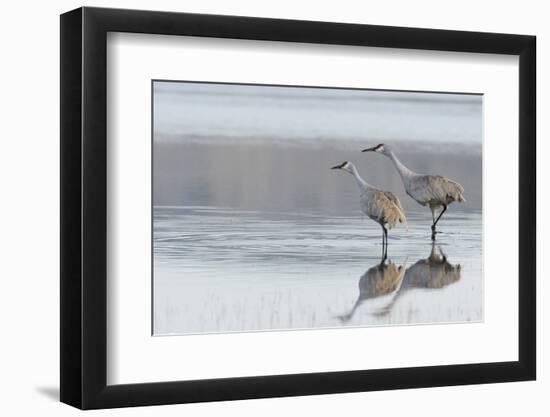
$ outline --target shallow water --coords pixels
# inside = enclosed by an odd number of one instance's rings
[[[410,228],[399,227],[390,231],[388,258],[381,264],[381,227],[355,211],[336,216],[313,212],[281,213],[202,206],[154,207],[154,335],[361,326],[436,323],[479,321],[483,319],[482,240],[481,211],[461,211],[452,205],[440,222],[436,245],[432,246],[430,235],[431,214],[429,210],[407,213]]]

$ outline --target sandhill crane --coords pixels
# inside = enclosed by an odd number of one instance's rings
[[[356,167],[350,162],[346,161],[341,164],[333,167],[330,169],[341,169],[353,175],[360,191],[360,207],[363,213],[373,220],[380,224],[383,230],[382,241],[384,259],[387,252],[387,236],[388,230],[394,227],[398,223],[406,223],[406,219],[404,211],[398,198],[390,192],[379,190],[364,181],[358,173]]]
[[[387,145],[383,144],[365,149],[361,152],[367,152],[371,151],[380,153],[391,159],[400,175],[407,194],[420,204],[424,206],[428,205],[431,209],[433,222],[431,227],[432,233],[431,238],[435,241],[436,231],[436,226],[442,215],[447,209],[448,205],[455,201],[462,202],[466,201],[463,195],[464,189],[461,184],[440,175],[424,175],[415,173],[400,162],[391,148]],[[436,213],[442,206],[442,209],[436,219]]]
[[[393,300],[400,288],[403,281],[407,259],[403,263],[401,266],[395,264],[383,257],[380,263],[368,269],[361,277],[359,281],[359,294],[355,303],[349,312],[343,315],[337,317],[342,323],[346,323],[350,321],[358,308],[368,300],[372,311],[377,314],[386,312],[393,304]]]

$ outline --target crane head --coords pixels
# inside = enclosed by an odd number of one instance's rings
[[[368,148],[362,150],[362,152],[376,152],[384,154],[387,154],[390,150],[388,145],[382,144],[378,144],[378,145]]]
[[[346,161],[344,161],[344,162],[338,165],[331,167],[331,169],[341,169],[343,170],[351,173],[352,171],[352,165],[350,162]]]

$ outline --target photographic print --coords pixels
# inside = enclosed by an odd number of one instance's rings
[[[152,84],[152,132],[153,176],[152,240],[153,336],[212,333],[478,322],[483,320],[482,126],[483,96],[479,94],[264,85],[154,80]]]

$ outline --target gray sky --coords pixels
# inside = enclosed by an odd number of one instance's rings
[[[320,139],[334,141],[398,141],[482,144],[482,96],[476,95],[336,89],[304,88],[156,81],[154,85],[154,123],[157,141],[181,140],[181,134],[188,141],[238,138],[239,142],[264,140],[275,141],[311,141]]]

